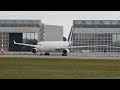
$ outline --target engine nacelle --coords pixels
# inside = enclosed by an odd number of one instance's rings
[[[38,52],[37,48],[33,48],[32,51],[32,53],[38,53]]]
[[[69,49],[65,49],[64,51],[63,49],[63,54],[68,54],[69,53]]]

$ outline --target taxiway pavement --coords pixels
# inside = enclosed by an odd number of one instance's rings
[[[2,56],[1,54],[0,57],[14,57],[29,58],[59,58],[74,59],[105,59],[112,60],[110,59],[120,60],[120,53],[78,53],[80,52],[76,53],[71,53],[67,56],[62,56],[61,53],[50,53],[50,55],[48,56],[42,55],[42,56],[38,54],[33,54],[30,52],[4,52]]]

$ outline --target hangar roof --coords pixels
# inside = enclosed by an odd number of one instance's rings
[[[39,27],[39,26],[41,22],[40,20],[0,20],[0,27]]]
[[[76,28],[120,28],[120,20],[73,20],[73,27]]]

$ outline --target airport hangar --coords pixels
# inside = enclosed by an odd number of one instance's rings
[[[109,45],[109,47],[93,47],[81,48],[76,48],[71,50],[74,52],[120,52],[120,48],[115,48],[116,45],[116,47],[120,47],[120,20],[73,20],[72,30],[73,29],[74,29],[73,32],[73,46],[82,46],[99,45]],[[113,45],[114,47],[112,47]]]
[[[14,39],[17,42],[21,43],[32,44],[36,45],[38,42],[43,41],[59,41],[63,40],[63,26],[51,25],[47,25],[42,23],[41,20],[0,20],[0,50],[3,50],[1,49],[2,47],[4,51],[31,51],[32,47],[23,46],[19,45],[15,45],[13,42]]]
[[[40,21],[42,20],[0,20],[0,49],[2,45],[2,34],[3,36],[3,47],[4,51],[31,51],[31,49],[33,48],[24,46],[16,45],[13,44],[13,40],[20,43],[35,44],[36,44],[41,41],[59,41],[63,40],[63,26],[49,25],[44,24]],[[120,47],[120,20],[73,20],[72,30],[73,28],[73,46],[84,46],[89,45],[87,46],[94,45],[107,45]],[[76,48],[71,50],[74,52],[105,52],[103,51],[110,52],[120,52],[120,48],[108,47],[89,47],[85,48]]]

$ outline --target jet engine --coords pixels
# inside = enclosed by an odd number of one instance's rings
[[[38,53],[38,52],[37,48],[33,48],[32,51],[32,53]]]
[[[69,49],[64,49],[66,50],[63,50],[62,56],[67,56],[68,52],[69,54]]]

